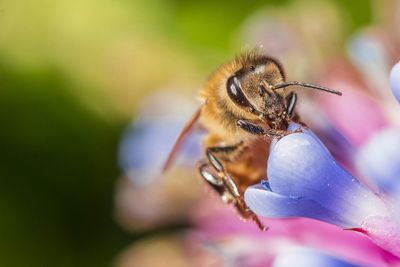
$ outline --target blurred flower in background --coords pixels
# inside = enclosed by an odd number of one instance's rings
[[[197,183],[194,178],[196,174],[196,164],[201,158],[201,139],[202,135],[200,131],[193,133],[185,142],[176,162],[181,167],[173,172],[164,175],[161,171],[169,153],[176,139],[184,125],[197,108],[190,98],[188,99],[172,91],[165,91],[143,100],[138,116],[133,124],[127,128],[122,138],[119,152],[120,166],[124,171],[124,175],[121,179],[121,183],[117,188],[116,202],[117,206],[117,216],[122,223],[130,228],[149,229],[169,223],[179,223],[185,221],[184,213],[187,213],[194,201],[200,197],[200,186],[192,186]]]

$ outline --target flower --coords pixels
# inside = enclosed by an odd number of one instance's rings
[[[303,128],[303,133],[295,133],[286,136],[272,144],[269,158],[267,175],[269,180],[246,190],[245,195],[246,202],[253,211],[263,216],[270,217],[307,217],[324,221],[346,228],[352,228],[360,226],[364,219],[371,215],[380,216],[387,216],[387,210],[383,202],[379,198],[339,165],[335,161],[321,141],[309,130]],[[293,124],[289,130],[294,130],[297,125]]]
[[[400,101],[400,62],[393,67],[391,72],[390,77],[391,86],[393,94],[399,103]]]
[[[161,170],[172,147],[176,138],[186,122],[197,107],[189,100],[172,92],[167,93],[155,94],[142,101],[142,107],[134,121],[126,129],[121,139],[119,150],[119,163],[124,173],[135,185],[144,187],[152,184],[161,178]],[[186,166],[193,167],[195,163],[200,157],[200,141],[201,135],[198,131],[188,137],[179,155],[178,159],[181,166]]]
[[[177,159],[177,168],[172,168],[171,173],[162,174],[161,170],[178,134],[196,107],[191,101],[172,92],[151,95],[142,101],[142,106],[134,120],[123,133],[119,149],[119,161],[123,174],[117,186],[115,201],[117,220],[127,229],[136,230],[150,229],[167,224],[180,223],[185,220],[187,212],[193,202],[197,201],[201,190],[197,187],[193,186],[196,161],[200,158],[201,134],[198,130],[193,132],[185,141]]]
[[[392,127],[394,128],[388,128],[381,131],[376,134],[362,147],[361,147],[356,156],[356,166],[361,175],[367,179],[370,183],[378,186],[384,192],[394,197],[400,193],[400,129]]]

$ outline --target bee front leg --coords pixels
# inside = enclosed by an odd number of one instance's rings
[[[240,119],[238,120],[237,121],[237,125],[244,130],[252,134],[256,135],[265,136],[271,138],[276,137],[280,138],[287,134],[287,132],[283,130],[271,129],[267,129],[248,120]]]
[[[252,122],[247,120],[242,119],[238,119],[240,120],[237,120],[237,125],[244,130],[252,134],[263,136],[265,136],[269,138],[277,138],[279,139],[287,135],[298,132],[302,132],[302,130],[301,129],[297,129],[294,131],[288,131],[276,129],[267,129]]]

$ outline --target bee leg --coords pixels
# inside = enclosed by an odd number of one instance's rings
[[[239,127],[248,132],[257,135],[265,135],[265,129],[262,127],[254,123],[247,120],[241,119],[240,119],[236,122]]]
[[[293,115],[294,109],[296,105],[297,99],[297,94],[293,92],[292,92],[286,97],[287,109],[286,111],[290,119]]]
[[[208,148],[206,152],[206,155],[210,163],[219,173],[223,173],[224,172],[224,168],[222,164],[217,158],[212,151],[211,148]]]
[[[231,204],[235,202],[235,198],[229,191],[224,182],[222,178],[217,175],[213,174],[214,169],[210,170],[209,168],[211,164],[205,163],[199,167],[199,171],[202,178],[220,195],[222,199],[225,203]]]
[[[243,199],[243,197],[239,198],[241,199],[238,199],[235,205],[236,208],[240,216],[244,219],[249,219],[253,221],[258,227],[261,231],[266,231],[270,228],[266,226],[265,226],[254,212],[253,212],[248,208]]]
[[[242,152],[244,148],[243,145],[243,141],[241,141],[236,144],[231,146],[220,146],[208,147],[206,151],[207,158],[217,171],[222,172],[223,172],[223,167],[221,163],[217,158],[216,155],[218,155],[218,158],[224,161],[228,162],[233,160]]]
[[[237,125],[247,132],[257,135],[264,136],[270,138],[277,138],[279,139],[287,135],[294,133],[302,132],[303,131],[299,128],[293,131],[289,131],[274,129],[266,129],[254,123],[247,120],[245,120],[241,119],[237,121]]]
[[[240,120],[237,120],[237,125],[244,130],[248,132],[256,135],[265,136],[270,138],[277,137],[283,137],[286,133],[286,131],[273,129],[266,129],[250,121],[242,119],[238,119]]]
[[[268,227],[264,226],[256,214],[255,214],[249,209],[244,200],[243,195],[240,191],[237,185],[230,175],[226,173],[223,180],[226,187],[229,192],[235,199],[234,203],[237,210],[240,216],[244,219],[250,219],[256,223],[260,230],[264,231],[268,230]]]
[[[254,221],[257,225],[263,231],[267,229],[261,222],[257,216],[249,209],[245,203],[243,198],[243,194],[234,180],[228,173],[224,172],[223,166],[215,156],[210,152],[207,156],[211,164],[206,163],[201,165],[199,169],[201,177],[216,191],[220,194],[224,202],[234,204],[240,216],[245,219],[250,219]],[[211,165],[220,175],[214,175],[211,170],[206,169]]]
[[[213,174],[212,171],[208,170],[207,168],[208,168],[210,164],[206,163],[204,163],[199,167],[199,171],[202,178],[213,188],[219,193],[222,194],[225,189],[225,187],[224,183],[222,179],[216,175]]]

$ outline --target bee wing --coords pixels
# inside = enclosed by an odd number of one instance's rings
[[[199,118],[201,113],[201,106],[192,116],[188,122],[185,125],[175,142],[171,150],[163,167],[162,172],[165,173],[172,165],[174,161],[186,138],[192,130]]]

